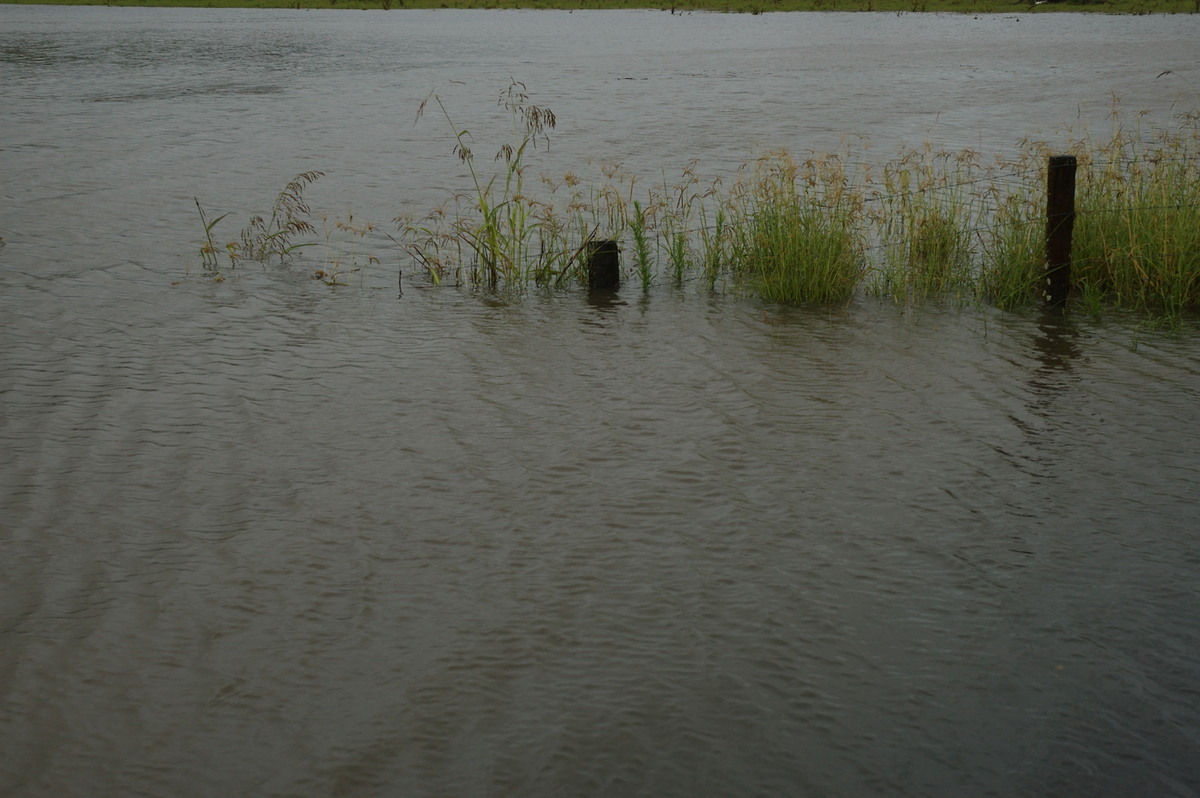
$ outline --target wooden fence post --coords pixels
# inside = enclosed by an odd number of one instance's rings
[[[1077,167],[1077,158],[1068,154],[1049,157],[1047,188],[1046,267],[1046,300],[1053,306],[1062,306],[1067,300],[1070,291],[1071,277],[1072,237],[1075,214],[1075,179]]]
[[[588,288],[606,290],[616,290],[620,284],[619,251],[618,242],[614,240],[599,240],[589,242],[587,248]]]

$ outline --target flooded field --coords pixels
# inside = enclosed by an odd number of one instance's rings
[[[329,254],[314,247],[291,270],[245,266],[220,283],[202,277],[195,200],[241,224],[300,170],[326,171],[308,195],[316,215],[377,221],[431,209],[466,178],[445,128],[415,110],[433,89],[480,138],[506,120],[495,99],[514,77],[560,117],[544,167],[589,175],[614,162],[654,180],[695,160],[717,177],[767,149],[824,150],[864,138],[883,155],[920,141],[1002,155],[1028,136],[1064,141],[1084,126],[1104,130],[1113,98],[1159,122],[1200,103],[1196,17],[823,15],[675,16],[661,12],[277,12],[0,6],[0,617],[0,795],[447,795],[1195,795],[1200,789],[1199,618],[1200,340],[1193,329],[1157,333],[1120,314],[1059,316],[954,304],[908,307],[863,297],[842,308],[794,308],[664,283],[599,300],[578,289],[508,297],[427,284],[390,249],[341,289],[309,278]]]

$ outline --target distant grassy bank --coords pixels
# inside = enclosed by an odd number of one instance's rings
[[[757,14],[766,12],[811,11],[947,12],[960,13],[1041,13],[1086,12],[1115,14],[1200,13],[1200,0],[1011,0],[0,0],[0,3],[16,4],[29,2],[48,5],[96,5],[142,7],[290,8],[295,9],[412,9],[416,8],[549,9],[658,9],[677,12],[698,11]]]

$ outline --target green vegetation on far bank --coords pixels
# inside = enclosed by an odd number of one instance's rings
[[[1200,13],[1200,0],[0,0],[0,4],[95,5],[141,7],[288,8],[293,9],[382,9],[386,10],[432,8],[532,9],[659,9],[676,13],[695,11],[757,14],[767,12],[812,11],[937,12],[968,13],[1015,13],[1095,12],[1113,14]]]

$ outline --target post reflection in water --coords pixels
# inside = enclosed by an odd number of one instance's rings
[[[1067,390],[1075,380],[1072,374],[1074,363],[1083,355],[1078,342],[1080,334],[1069,313],[1063,308],[1048,307],[1043,310],[1037,325],[1037,333],[1032,340],[1034,354],[1039,364],[1028,382],[1032,393],[1041,401],[1033,403],[1047,413],[1054,396]]]

